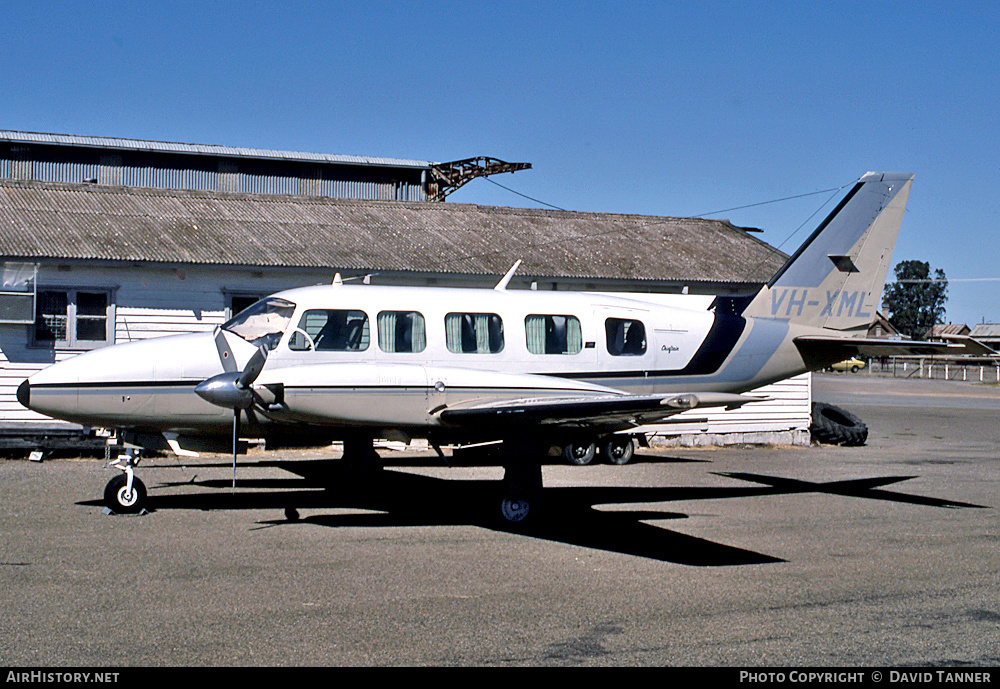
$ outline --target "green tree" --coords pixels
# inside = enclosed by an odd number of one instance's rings
[[[932,276],[929,263],[915,260],[906,260],[896,265],[894,269],[896,281],[886,286],[883,298],[883,308],[887,314],[890,322],[898,331],[915,339],[923,339],[929,329],[944,320],[947,297],[947,282],[943,269],[935,269]]]

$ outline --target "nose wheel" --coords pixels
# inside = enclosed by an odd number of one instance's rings
[[[119,474],[110,480],[105,488],[104,499],[106,506],[113,511],[122,514],[130,514],[139,512],[145,505],[147,498],[146,489],[143,482],[132,474],[130,486],[129,476],[125,474]]]
[[[104,501],[107,507],[114,512],[121,514],[132,514],[140,512],[146,506],[147,496],[146,489],[142,481],[135,475],[134,470],[140,459],[140,452],[133,450],[128,450],[110,465],[122,472],[111,479],[106,486],[104,492]]]

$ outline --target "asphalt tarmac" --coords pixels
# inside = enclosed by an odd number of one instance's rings
[[[442,466],[432,454],[385,453],[386,472],[368,485],[343,476],[334,452],[256,453],[243,458],[234,494],[228,458],[155,459],[139,466],[151,497],[151,513],[139,516],[105,515],[100,504],[104,483],[115,474],[99,460],[0,461],[0,661],[7,666],[111,668],[141,666],[680,666],[815,667],[998,666],[1000,654],[1000,387],[985,385],[873,378],[863,373],[814,376],[814,398],[845,407],[869,423],[866,447],[743,447],[642,451],[629,466],[545,466],[547,517],[521,534],[501,527],[494,517],[499,467]]]

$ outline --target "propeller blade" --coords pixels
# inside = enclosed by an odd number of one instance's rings
[[[267,349],[261,345],[251,357],[244,369],[237,382],[237,386],[244,389],[248,388],[256,379],[259,375],[266,362],[267,356]]]
[[[214,337],[215,344],[219,355],[220,361],[225,372],[233,372],[238,370],[234,355],[226,339],[223,331],[220,327],[216,327]]]
[[[233,432],[233,470],[232,489],[235,493],[236,481],[236,467],[237,463],[238,441],[240,422],[240,415],[241,411],[239,407],[234,409]]]

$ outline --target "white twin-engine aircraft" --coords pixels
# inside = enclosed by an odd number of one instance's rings
[[[551,446],[565,447],[568,458],[584,463],[598,447],[611,461],[626,462],[633,448],[629,430],[699,407],[736,407],[762,399],[744,392],[860,354],[910,353],[923,346],[863,338],[878,306],[912,180],[911,174],[867,173],[762,290],[746,297],[585,293],[505,289],[514,269],[493,289],[461,289],[333,284],[288,290],[263,299],[211,333],[195,333],[121,344],[82,354],[42,370],[20,385],[17,399],[34,411],[87,426],[118,429],[118,437],[139,448],[169,447],[178,454],[191,454],[210,438],[232,440],[234,462],[242,423],[255,435],[343,440],[346,461],[378,465],[372,439],[426,437],[433,445],[499,441],[505,473],[500,504],[502,517],[516,523],[527,517],[542,485],[541,462]],[[110,507],[118,512],[139,511],[147,493],[133,471],[139,455],[130,453],[104,492]]]

